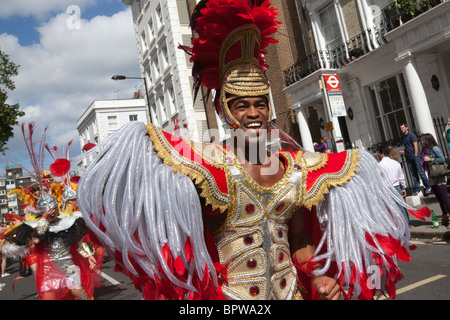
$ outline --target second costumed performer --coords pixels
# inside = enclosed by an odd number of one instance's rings
[[[33,141],[34,123],[28,125],[22,124],[22,129],[29,153],[31,162],[35,172],[34,176],[39,186],[40,195],[36,202],[36,210],[34,220],[27,220],[7,231],[4,236],[9,243],[8,248],[8,255],[13,256],[26,257],[30,267],[35,265],[36,287],[40,300],[92,300],[94,296],[94,288],[102,285],[100,273],[102,267],[103,257],[99,260],[95,258],[95,253],[85,240],[89,230],[80,212],[75,212],[71,215],[66,215],[59,210],[60,203],[45,187],[43,176],[43,144],[45,144],[45,130],[38,151]],[[64,201],[73,197],[64,192],[63,197]],[[27,127],[29,134],[25,135]]]

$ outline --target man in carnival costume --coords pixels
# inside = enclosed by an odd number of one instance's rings
[[[409,229],[397,205],[404,202],[392,187],[384,182],[382,171],[373,156],[362,150],[351,150],[337,154],[309,153],[298,150],[282,150],[274,154],[270,153],[263,144],[270,126],[269,84],[263,72],[268,68],[264,61],[265,51],[278,27],[277,13],[269,1],[227,0],[199,1],[192,18],[191,25],[197,37],[192,40],[192,47],[184,49],[190,53],[196,90],[201,86],[215,92],[216,108],[231,128],[231,145],[204,144],[183,140],[152,126],[135,122],[128,124],[86,154],[96,157],[82,176],[77,189],[78,203],[90,228],[120,268],[132,278],[145,299],[246,299],[250,300],[315,298],[330,299],[371,299],[377,294],[387,292],[391,297],[395,297],[395,283],[402,277],[397,265],[397,259],[409,261]],[[375,266],[379,269],[379,284],[371,286],[368,271]],[[412,214],[422,218],[429,214],[428,210],[417,212],[410,208]]]
[[[8,248],[8,254],[13,255],[28,256],[32,247],[32,254],[36,268],[35,275],[38,294],[41,300],[59,300],[68,299],[93,300],[94,287],[101,286],[101,278],[99,272],[101,268],[102,260],[98,262],[94,256],[94,252],[84,240],[89,231],[80,213],[64,216],[59,210],[60,205],[55,197],[46,191],[42,177],[43,144],[45,140],[45,132],[38,152],[34,150],[33,136],[34,124],[28,125],[29,133],[28,138],[25,133],[26,127],[23,123],[22,128],[25,140],[41,191],[36,205],[38,214],[35,220],[26,221],[5,233],[4,237],[11,244]]]

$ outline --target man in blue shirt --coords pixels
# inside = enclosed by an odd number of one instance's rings
[[[425,188],[425,193],[431,193],[431,186],[423,168],[422,169],[421,160],[419,154],[418,146],[418,142],[417,138],[415,134],[409,131],[407,124],[403,124],[399,127],[404,136],[403,139],[403,143],[405,147],[404,151],[400,151],[400,154],[404,154],[413,179],[414,187],[414,191],[413,195],[420,195],[420,186],[419,175],[422,180],[423,184]]]

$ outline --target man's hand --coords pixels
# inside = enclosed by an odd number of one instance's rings
[[[314,288],[317,290],[323,300],[337,300],[339,299],[341,294],[340,287],[337,283],[336,280],[327,276],[319,276],[315,278],[314,277],[313,284]]]

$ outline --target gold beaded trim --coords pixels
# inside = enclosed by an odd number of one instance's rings
[[[232,195],[221,192],[218,187],[215,178],[208,169],[193,161],[181,155],[167,140],[160,129],[155,127],[151,124],[147,124],[147,129],[149,136],[158,155],[166,165],[170,165],[174,173],[178,172],[189,177],[201,190],[200,196],[204,198],[206,202],[206,205],[211,205],[215,209],[220,209],[221,212],[225,212],[228,208],[230,198]],[[211,159],[205,159],[207,162],[212,161],[211,165],[224,171],[227,179],[228,188],[228,192],[230,192],[229,184],[231,180],[231,174],[226,165],[215,162]],[[199,154],[197,153],[203,160],[204,155],[203,153]],[[193,150],[194,152],[198,152],[198,148]]]
[[[320,201],[324,200],[324,195],[330,192],[329,191],[330,187],[334,187],[342,185],[351,180],[353,176],[355,176],[359,162],[360,157],[357,150],[346,150],[347,158],[344,165],[340,171],[333,173],[325,173],[318,178],[310,190],[305,192],[303,201],[303,205],[309,210],[314,206],[318,205]],[[308,173],[312,171],[308,166],[304,167]]]
[[[270,187],[265,187],[258,184],[242,167],[237,159],[236,155],[233,154],[235,159],[234,163],[236,167],[241,173],[244,177],[248,184],[255,190],[260,193],[264,194],[271,193],[275,193],[281,186],[285,184],[290,177],[294,168],[293,164],[294,160],[292,156],[289,152],[281,152],[287,160],[287,167],[284,175],[281,180],[277,182],[277,183]]]

